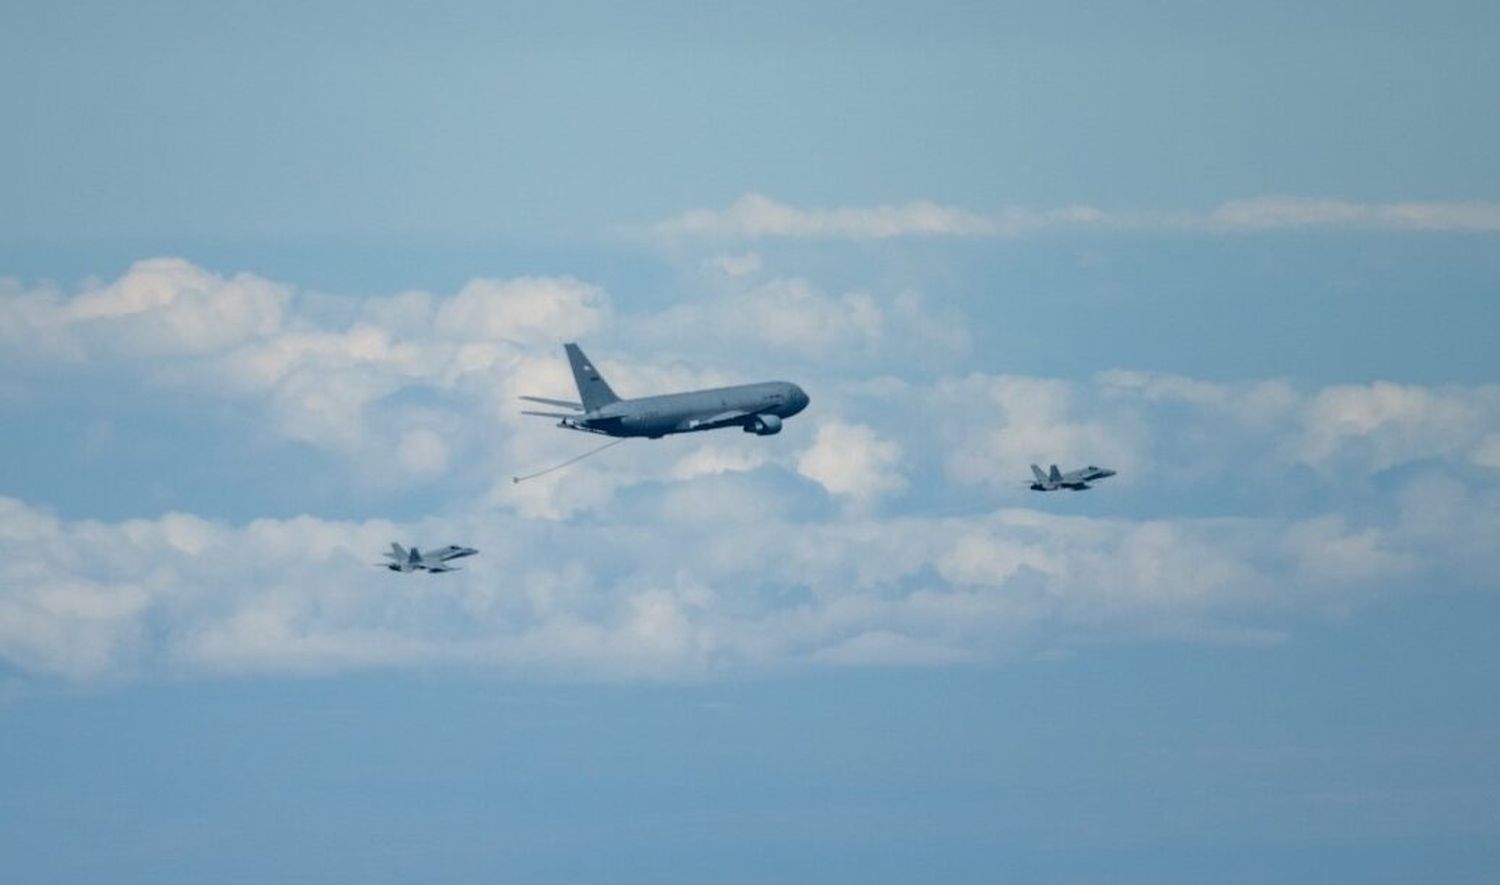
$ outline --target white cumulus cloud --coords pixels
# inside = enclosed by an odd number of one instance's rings
[[[881,437],[869,426],[832,420],[818,427],[813,445],[802,454],[796,463],[798,472],[820,484],[831,494],[845,496],[858,503],[867,503],[879,497],[901,491],[907,484],[901,470],[902,449],[899,444]]]

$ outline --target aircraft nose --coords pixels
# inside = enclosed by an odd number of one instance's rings
[[[791,399],[796,411],[800,412],[806,408],[810,402],[810,398],[799,385],[792,385]]]

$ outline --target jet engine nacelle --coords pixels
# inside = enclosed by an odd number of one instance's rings
[[[782,428],[782,419],[775,415],[756,415],[751,421],[744,426],[744,432],[759,435],[773,435],[779,433]]]

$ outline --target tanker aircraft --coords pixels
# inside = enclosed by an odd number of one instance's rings
[[[576,343],[564,344],[581,402],[528,396],[521,399],[570,410],[566,412],[522,411],[526,414],[559,419],[558,427],[614,437],[645,437],[655,439],[666,435],[738,426],[745,432],[764,436],[779,433],[784,420],[806,409],[810,398],[798,385],[782,380],[629,399],[619,398]]]

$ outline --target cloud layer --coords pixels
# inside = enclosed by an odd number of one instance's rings
[[[1107,210],[1085,204],[1041,210],[1013,206],[996,213],[982,213],[924,201],[895,206],[820,208],[797,207],[757,193],[745,194],[725,209],[694,209],[654,225],[651,233],[664,238],[702,237],[725,239],[793,238],[866,240],[902,237],[1014,237],[1045,230],[1156,231],[1231,233],[1310,228],[1421,231],[1500,232],[1500,205],[1483,201],[1360,203],[1338,199],[1289,196],[1265,196],[1226,202],[1206,212]]]
[[[851,516],[808,520],[775,500],[778,478],[731,470],[673,482],[652,497],[647,518],[606,507],[592,520],[563,525],[497,509],[398,525],[301,517],[230,525],[181,513],[111,524],[60,520],[18,501],[0,498],[0,655],[26,672],[78,679],[202,673],[313,672],[414,665],[497,667],[514,675],[603,679],[689,679],[816,666],[981,661],[1070,649],[1081,643],[1161,637],[1202,642],[1271,642],[1300,618],[1336,616],[1392,594],[1458,578],[1483,582],[1500,568],[1491,540],[1500,527],[1494,493],[1477,495],[1446,479],[1410,484],[1377,513],[1355,518],[1330,513],[1303,518],[1231,517],[1136,519],[1072,516],[1012,507],[944,517]],[[379,549],[397,539],[470,540],[484,549],[466,571],[442,576],[401,576],[370,566]]]
[[[489,667],[526,678],[691,679],[808,667],[941,664],[1063,651],[1088,643],[1165,637],[1189,641],[1272,642],[1305,617],[1335,617],[1388,596],[1436,586],[1493,587],[1500,559],[1500,385],[1439,387],[1381,382],[1305,389],[1277,378],[1228,383],[1120,369],[1083,381],[976,373],[880,374],[920,349],[964,347],[917,292],[826,292],[804,280],[731,274],[738,284],[699,301],[645,314],[623,314],[602,288],[570,277],[476,280],[447,296],[415,291],[338,303],[248,274],[222,276],[177,259],[156,259],[74,293],[8,284],[0,325],[5,365],[56,372],[104,372],[189,406],[229,401],[261,418],[273,436],[332,453],[348,464],[347,482],[439,483],[462,463],[469,478],[441,513],[419,520],[296,518],[237,521],[179,512],[115,522],[59,518],[38,504],[0,497],[0,657],[24,673],[74,679],[427,666]],[[555,344],[571,337],[604,338],[600,367],[628,394],[750,379],[739,366],[775,361],[811,390],[815,407],[770,439],[728,432],[621,446],[599,458],[518,486],[508,476],[580,451],[584,441],[518,415],[515,394],[567,395],[571,384]],[[371,566],[389,541],[480,546],[467,571],[439,577],[394,575]],[[1042,497],[1024,490],[1027,463],[1101,463],[1122,472],[1096,493]],[[777,317],[790,318],[784,334],[733,335],[735,329]]]

